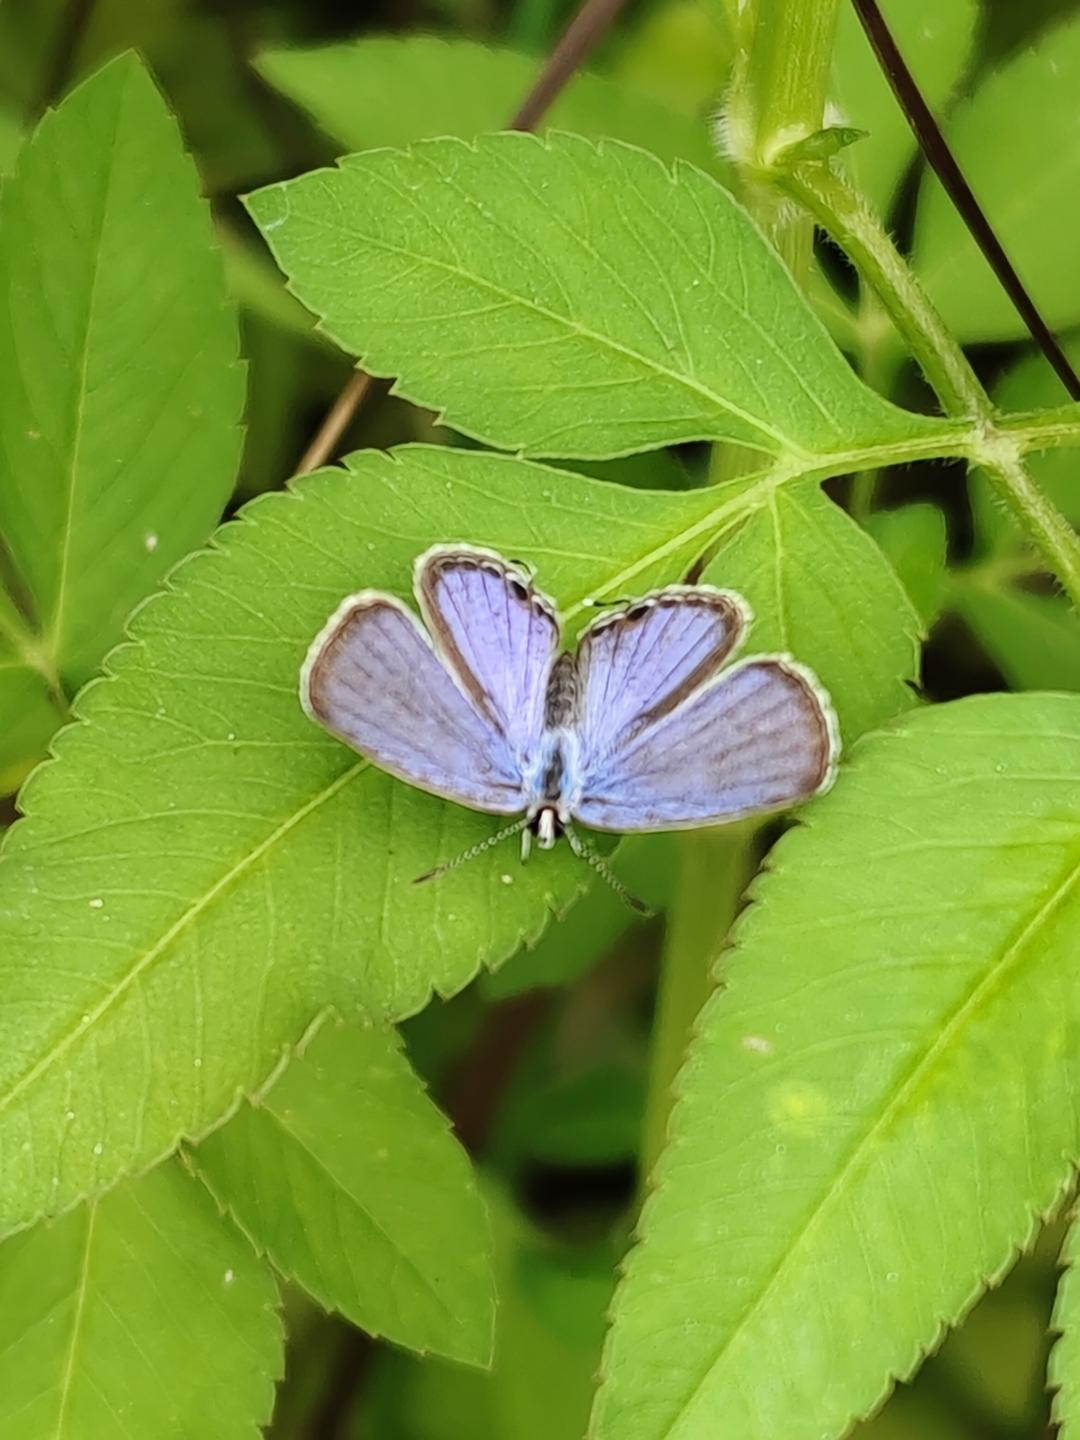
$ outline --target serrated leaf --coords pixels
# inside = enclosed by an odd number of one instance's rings
[[[7,1240],[0,1250],[0,1429],[19,1440],[72,1440],[121,1435],[159,1440],[254,1440],[270,1416],[274,1384],[282,1369],[282,1338],[273,1280],[242,1237],[218,1214],[202,1187],[170,1163],[53,1223]]]
[[[123,620],[176,560],[206,539],[230,493],[236,470],[243,391],[235,318],[226,308],[222,270],[195,172],[157,90],[133,56],[126,54],[79,87],[45,118],[20,152],[17,176],[3,187],[0,253],[0,533],[36,611],[41,658],[73,688],[84,680],[121,636]]]
[[[468,141],[483,133],[507,129],[540,72],[541,62],[534,56],[458,38],[449,39],[428,35],[371,35],[344,44],[263,52],[256,65],[271,84],[302,106],[329,135],[353,152],[380,147],[402,148],[430,137],[452,136]],[[542,119],[539,129],[570,131],[594,138],[609,136],[642,146],[667,161],[682,157],[715,174],[728,175],[731,167],[719,156],[702,119],[680,114],[631,88],[588,73],[576,74]]]
[[[1078,1143],[1076,1014],[1080,993],[1075,957],[1080,921],[1080,698],[993,695],[917,711],[860,743],[833,791],[805,811],[806,822],[781,840],[741,922],[680,1080],[671,1135],[615,1307],[593,1434],[686,1437],[713,1433],[718,1414],[730,1439],[840,1436],[964,1312],[986,1279],[1000,1276],[1069,1183]]]
[[[1062,1270],[1050,1329],[1058,1335],[1050,1353],[1046,1386],[1053,1391],[1052,1419],[1059,1428],[1060,1440],[1076,1440],[1078,1387],[1080,1383],[1080,1291],[1077,1265],[1080,1260],[1080,1234],[1074,1213],[1061,1257]]]
[[[843,167],[882,216],[889,212],[904,172],[918,154],[917,142],[871,48],[853,5],[840,5],[837,14],[837,30],[830,95],[842,119],[867,130],[867,137],[843,156]],[[881,7],[890,30],[928,105],[939,114],[964,70],[974,37],[980,10],[974,0],[896,0]]]
[[[298,296],[320,316],[324,327],[373,374],[398,376],[396,391],[443,414],[449,424],[488,443],[536,455],[598,459],[690,440],[730,439],[770,454],[806,458],[938,431],[941,421],[901,413],[857,380],[748,216],[716,181],[680,162],[673,173],[644,153],[610,141],[599,148],[574,136],[497,135],[478,138],[474,146],[451,140],[426,142],[407,152],[380,151],[346,158],[338,167],[260,190],[246,201]]]
[[[627,597],[680,578],[725,530],[750,523],[780,483],[772,476],[746,482],[737,492],[633,492],[508,457],[411,446],[391,456],[372,452],[252,505],[204,552],[174,572],[168,593],[142,608],[132,622],[133,644],[114,653],[111,678],[85,689],[76,706],[82,723],[65,730],[22,794],[25,818],[8,832],[0,872],[0,1226],[6,1229],[68,1205],[169,1152],[183,1136],[201,1136],[260,1085],[324,1009],[399,1019],[421,1008],[433,991],[449,994],[541,932],[549,907],[563,909],[587,882],[588,872],[563,850],[538,854],[524,867],[501,849],[420,888],[414,878],[492,834],[493,819],[435,800],[376,771],[304,718],[297,700],[297,672],[311,639],[343,596],[365,585],[409,595],[414,557],[437,540],[480,543],[536,565],[539,583],[563,605],[570,634],[595,615],[583,600]],[[879,653],[860,641],[859,661],[878,685],[894,685],[893,619],[880,614],[885,639]],[[820,606],[812,588],[832,576],[805,573],[806,604]]]
[[[192,1163],[218,1200],[234,1217],[256,1247],[328,1309],[336,1309],[367,1332],[420,1352],[432,1352],[478,1366],[490,1363],[495,1300],[489,1226],[464,1153],[449,1132],[448,1122],[426,1095],[393,1032],[379,1027],[327,1026],[257,1107],[245,1107],[192,1154]]]
[[[836,705],[845,739],[849,741],[915,703],[911,685],[918,675],[920,621],[894,573],[873,541],[814,484],[775,489],[766,502],[723,540],[705,574],[710,581],[732,587],[748,599],[754,612],[753,650],[793,654],[814,668]]]
[[[1074,19],[1042,37],[1035,47],[1023,50],[998,73],[987,78],[970,100],[957,109],[945,133],[959,165],[1006,251],[1051,330],[1080,323],[1080,272],[1075,262],[1075,238],[1080,222],[1080,135],[1075,124],[1076,97],[1080,84],[1080,22]],[[931,173],[921,187],[914,237],[914,265],[949,326],[963,342],[998,341],[1027,337],[1027,330],[955,208]]]

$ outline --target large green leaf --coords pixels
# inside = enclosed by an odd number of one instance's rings
[[[1080,21],[1075,18],[1017,55],[1003,70],[987,79],[951,120],[946,135],[966,178],[1020,275],[1052,329],[1080,323],[1080,268],[1076,264],[1075,238],[1080,221],[1080,132],[1076,124],[1076,98],[1080,84]],[[933,175],[928,173],[921,189],[915,234],[914,264],[950,327],[965,341],[1007,340],[1026,336],[1026,328],[982,255],[960,215]]]
[[[112,677],[84,690],[77,707],[82,723],[60,733],[55,761],[36,771],[21,797],[26,817],[8,833],[0,872],[0,1224],[7,1228],[68,1204],[168,1152],[183,1135],[201,1135],[262,1082],[325,1006],[395,1019],[421,1008],[434,990],[446,995],[541,931],[549,906],[563,908],[590,874],[563,850],[538,854],[523,868],[507,846],[420,888],[413,878],[491,834],[495,822],[392,781],[304,719],[297,700],[297,671],[311,639],[343,595],[368,585],[408,595],[414,557],[435,541],[468,540],[530,562],[575,629],[596,614],[583,600],[621,598],[682,577],[707,547],[769,505],[781,481],[767,476],[721,492],[655,493],[629,490],[501,456],[415,446],[389,456],[372,452],[249,507],[215,545],[174,572],[168,593],[141,609],[131,624],[134,642],[111,657]],[[902,594],[893,581],[897,615],[876,611],[884,635],[878,649],[859,641],[857,689],[830,681],[847,734],[869,685],[886,711],[897,690],[896,628],[913,620]],[[868,593],[877,590],[884,559],[868,543],[858,561]],[[833,578],[803,571],[797,579],[811,611],[822,605],[813,587]],[[837,659],[834,676],[851,677],[854,663]]]
[[[159,94],[132,55],[114,61],[47,115],[20,153],[17,176],[3,187],[0,241],[0,533],[22,582],[39,636],[29,659],[77,686],[121,636],[124,618],[176,560],[206,539],[229,496],[236,470],[243,391],[235,318],[226,307],[223,273],[194,169]]]
[[[192,1154],[193,1163],[222,1206],[228,1209],[258,1249],[327,1308],[336,1308],[364,1330],[420,1352],[432,1352],[477,1365],[490,1363],[494,1314],[494,1284],[490,1270],[491,1236],[466,1156],[449,1133],[447,1121],[425,1094],[391,1030],[379,1027],[327,1026],[257,1107],[246,1106]]]
[[[514,50],[487,47],[468,40],[421,35],[399,36],[375,35],[347,43],[308,49],[272,50],[259,57],[258,68],[269,82],[305,108],[328,134],[350,150],[405,146],[430,137],[454,136],[468,141],[485,132],[505,130],[540,73],[541,61]],[[666,161],[681,157],[722,176],[731,169],[720,157],[703,120],[679,114],[631,88],[583,72],[574,77],[543,118],[540,130],[557,129],[595,137],[609,136],[642,146]]]
[[[270,1416],[274,1384],[282,1369],[282,1339],[273,1280],[242,1237],[219,1215],[204,1188],[170,1164],[53,1223],[8,1239],[0,1249],[0,1430],[14,1440],[86,1440],[92,1437],[152,1437],[156,1440],[252,1440]]]
[[[1001,1275],[1067,1186],[1078,1146],[1080,869],[1080,698],[994,695],[915,712],[860,743],[839,782],[779,844],[742,920],[680,1079],[671,1135],[621,1288],[594,1423],[596,1436],[694,1437],[714,1434],[718,1415],[730,1440],[840,1436],[964,1312],[985,1280]]]
[[[321,317],[323,327],[375,374],[399,376],[396,388],[410,399],[440,410],[450,424],[493,444],[537,455],[601,458],[693,439],[727,439],[794,460],[845,453],[852,447],[935,433],[942,423],[898,411],[858,381],[751,220],[717,182],[681,162],[672,173],[647,154],[613,142],[598,147],[572,136],[482,136],[473,146],[454,140],[424,142],[408,152],[380,151],[345,158],[338,167],[258,191],[247,202],[296,293]]]

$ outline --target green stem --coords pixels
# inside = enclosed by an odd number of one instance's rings
[[[974,420],[973,444],[968,459],[982,468],[1020,526],[1034,542],[1075,606],[1080,607],[1080,541],[1070,524],[1032,480],[1021,459],[1026,446],[1017,432],[1002,424],[990,400],[958,344],[920,284],[864,201],[825,163],[813,163],[773,172],[778,188],[802,202],[848,254],[865,280],[870,284],[893,319],[948,415]],[[1075,427],[1076,406],[1070,407]]]
[[[750,875],[750,854],[755,828],[753,821],[715,831],[688,832],[679,837],[681,860],[677,892],[669,920],[662,958],[660,985],[649,1060],[649,1079],[641,1149],[641,1175],[649,1176],[664,1146],[673,1097],[672,1086],[692,1038],[694,1022],[713,987],[711,967],[739,909],[740,898]]]

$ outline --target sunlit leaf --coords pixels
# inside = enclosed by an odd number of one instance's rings
[[[323,326],[373,374],[398,376],[399,393],[442,412],[449,424],[491,443],[537,455],[603,457],[695,439],[730,439],[773,454],[806,458],[938,431],[941,422],[899,412],[857,380],[754,225],[719,183],[683,163],[670,172],[649,155],[613,142],[598,147],[571,136],[482,136],[473,146],[451,140],[426,142],[407,152],[381,151],[345,158],[338,167],[258,191],[246,201],[298,296],[321,317]]]
[[[111,658],[112,677],[85,690],[77,705],[82,722],[59,735],[56,760],[35,772],[21,799],[27,816],[8,833],[0,874],[0,1223],[7,1227],[63,1207],[170,1151],[182,1136],[200,1136],[261,1084],[324,1008],[400,1019],[511,954],[586,885],[592,874],[564,849],[539,854],[522,867],[509,845],[420,888],[413,879],[493,833],[493,819],[440,801],[388,778],[307,721],[297,702],[297,672],[309,643],[342,596],[366,585],[410,595],[412,563],[432,542],[472,541],[526,561],[564,609],[571,635],[596,614],[585,599],[619,599],[683,577],[708,546],[775,504],[776,480],[749,481],[736,492],[654,493],[628,490],[506,457],[417,447],[352,457],[347,469],[309,478],[291,494],[264,497],[172,576],[170,592],[143,608],[131,623],[134,642]],[[858,571],[872,595],[882,572],[896,597],[893,615],[874,599],[880,634],[834,628],[833,688],[848,735],[866,714],[866,697],[901,697],[914,640],[896,641],[913,621],[905,597],[869,540]],[[816,587],[836,582],[827,567],[798,574],[808,614],[822,609]],[[850,692],[837,681],[858,668],[861,678]]]
[[[991,1277],[999,1277],[1070,1182],[1078,1145],[1077,944],[1080,931],[1080,698],[994,695],[916,711],[860,743],[833,791],[806,809],[804,822],[781,840],[742,920],[680,1079],[671,1135],[614,1310],[593,1434],[686,1437],[711,1433],[719,1414],[731,1439],[838,1436],[882,1399],[895,1375],[906,1376]]]

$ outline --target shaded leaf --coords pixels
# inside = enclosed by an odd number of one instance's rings
[[[450,1134],[447,1120],[427,1097],[392,1031],[377,1027],[327,1026],[257,1107],[245,1107],[192,1154],[193,1164],[221,1205],[228,1209],[259,1250],[328,1309],[337,1309],[362,1329],[419,1352],[432,1352],[480,1366],[490,1361],[494,1315],[494,1284],[490,1271],[491,1236],[466,1155]]]
[[[1080,21],[1074,19],[1042,37],[1033,48],[1020,51],[1002,70],[986,79],[970,100],[956,109],[945,135],[965,176],[1005,250],[1051,330],[1080,323],[1080,271],[1075,262],[1075,238],[1080,222],[1080,132],[1076,125],[1076,97],[1080,84]],[[928,291],[957,337],[966,342],[1026,338],[1026,327],[983,257],[959,213],[929,172],[921,187],[914,239],[914,263]]]
[[[1040,689],[1080,690],[1080,620],[1063,596],[1031,594],[1012,587],[999,588],[979,583],[977,571],[966,582],[963,572],[955,578],[951,593],[951,605],[965,620],[1012,688],[1019,690]]]
[[[225,306],[223,277],[196,175],[159,95],[133,56],[127,54],[72,92],[57,111],[48,113],[20,153],[17,177],[3,187],[0,256],[0,532],[34,607],[43,659],[73,688],[84,680],[121,636],[122,621],[176,560],[206,539],[231,491],[239,449],[238,421],[243,395],[235,319]]]
[[[402,148],[430,137],[451,136],[470,141],[482,133],[507,129],[542,69],[539,58],[462,39],[448,39],[427,35],[373,35],[346,43],[307,49],[273,50],[262,53],[256,67],[271,84],[305,108],[325,131],[351,152],[382,147]],[[540,123],[541,133],[553,128],[596,138],[609,136],[642,146],[668,162],[679,156],[723,177],[731,171],[712,143],[704,120],[678,113],[627,86],[579,72],[557,98]]]
[[[837,14],[837,30],[830,95],[843,120],[865,129],[868,135],[843,156],[843,167],[881,215],[888,215],[904,172],[918,156],[917,142],[869,44],[853,5],[840,5]],[[929,107],[940,114],[968,59],[980,11],[975,0],[896,0],[882,7],[888,26]]]
[[[1001,1275],[1069,1183],[1078,1143],[1076,1015],[1080,983],[1074,961],[1080,920],[1080,699],[1064,696],[983,696],[916,712],[860,743],[833,791],[805,809],[806,822],[781,839],[743,917],[679,1083],[671,1135],[617,1299],[593,1433],[681,1438],[706,1432],[719,1414],[731,1439],[838,1436],[870,1409],[968,1307],[984,1281]]]
[[[947,534],[944,514],[938,506],[928,503],[912,503],[890,510],[873,512],[867,519],[866,528],[889,559],[921,619],[924,631],[929,631],[940,611],[945,591]]]

